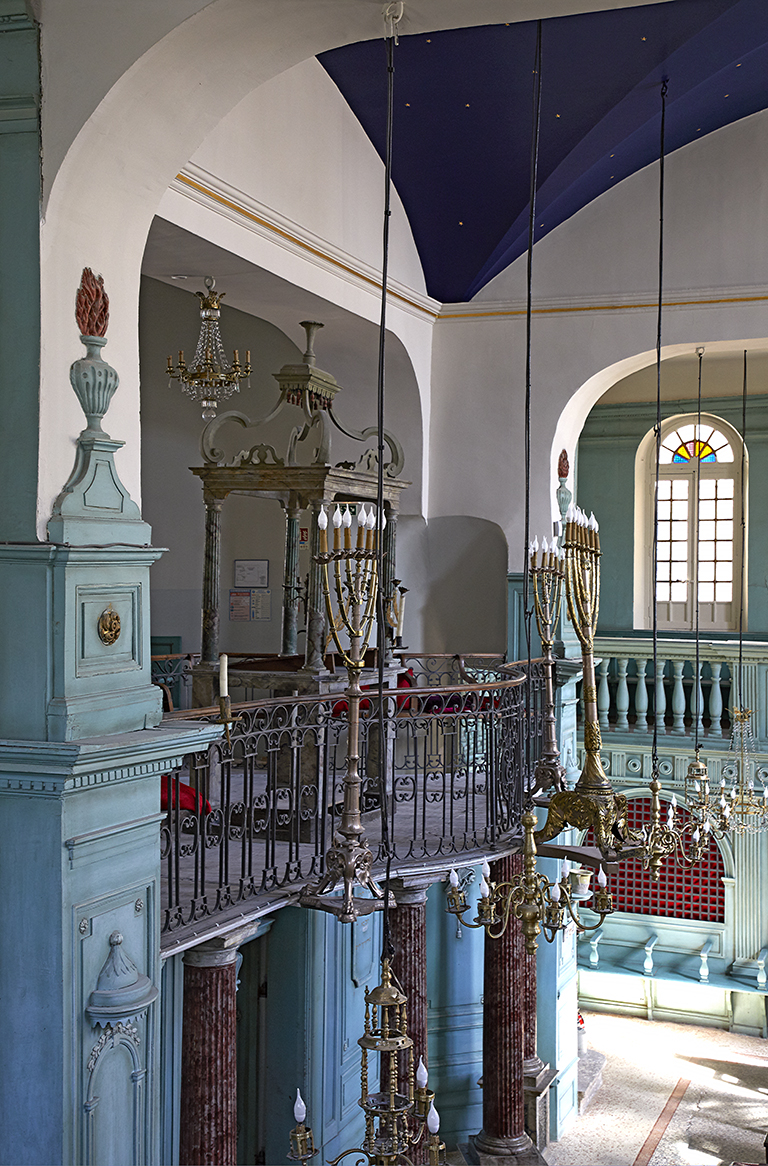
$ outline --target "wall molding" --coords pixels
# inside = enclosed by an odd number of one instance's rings
[[[315,234],[263,203],[193,163],[187,163],[170,185],[171,190],[226,218],[330,272],[380,296],[381,283],[380,272],[363,261]],[[440,312],[440,302],[390,277],[388,281],[388,298],[392,304],[422,319],[436,320]]]
[[[540,300],[533,305],[533,315],[552,315],[594,313],[639,312],[657,311],[658,303],[652,291],[601,297],[598,303],[591,296],[554,297]],[[727,288],[686,288],[670,291],[662,302],[664,310],[687,310],[699,308],[717,308],[729,305],[759,304],[768,302],[768,285],[757,285]],[[488,302],[486,307],[481,300],[464,303],[443,304],[439,319],[474,319],[478,318],[501,319],[526,316],[526,301],[520,300]]]

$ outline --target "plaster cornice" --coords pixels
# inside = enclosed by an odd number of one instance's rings
[[[554,315],[592,313],[608,313],[634,311],[642,312],[658,310],[658,304],[651,293],[640,293],[601,297],[600,302],[595,303],[593,297],[573,296],[539,300],[532,308],[533,315]],[[768,288],[761,285],[744,287],[681,289],[669,293],[663,302],[664,310],[685,309],[768,303]],[[443,304],[439,320],[484,319],[502,319],[526,316],[526,306],[523,300],[507,301],[471,301],[467,303]]]
[[[120,781],[162,774],[179,765],[186,754],[206,748],[210,742],[221,736],[221,725],[176,721],[171,725],[162,725],[155,729],[66,742],[0,740],[0,793],[40,793],[57,796],[63,793]]]
[[[323,239],[259,201],[192,163],[188,163],[171,184],[170,189],[225,217],[329,271],[379,296],[381,285],[380,273],[363,261]],[[396,306],[422,319],[436,320],[440,312],[440,302],[389,277],[388,282],[388,298]]]

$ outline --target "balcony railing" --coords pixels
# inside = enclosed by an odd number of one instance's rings
[[[168,711],[190,708],[192,688],[192,669],[200,660],[200,653],[172,653],[151,656],[151,669],[152,683],[161,688],[164,694],[163,707]]]
[[[658,641],[657,670],[653,672],[653,648],[650,640],[626,637],[597,637],[594,654],[602,659],[598,667],[598,713],[603,734],[630,734],[639,737],[651,734],[656,716],[659,732],[674,737],[694,737],[697,712],[699,735],[708,745],[727,744],[730,738],[735,681],[738,670],[739,648],[737,641],[700,641],[698,674],[696,668],[696,649],[694,641],[666,639]],[[743,702],[755,711],[754,729],[759,742],[766,742],[766,701],[758,696],[765,693],[768,670],[768,644],[752,641],[743,646]]]
[[[255,915],[319,876],[341,814],[347,738],[346,700],[340,694],[269,699],[236,705],[230,747],[222,739],[203,753],[188,756],[180,770],[163,778],[163,946],[171,949],[247,915]],[[379,869],[385,863],[382,816],[385,812],[394,869],[402,873],[505,850],[519,834],[524,770],[538,758],[542,735],[543,664],[532,664],[530,718],[526,714],[525,679],[519,666],[502,667],[498,657],[434,657],[408,657],[403,666],[414,668],[414,678],[456,676],[454,683],[386,689],[384,713],[385,800],[381,801],[379,724],[373,692],[362,701],[360,759],[365,830]],[[170,716],[216,721],[219,710],[201,709]]]

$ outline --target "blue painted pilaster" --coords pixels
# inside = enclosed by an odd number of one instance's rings
[[[121,950],[154,985],[159,987],[160,776],[221,733],[218,726],[177,724],[172,728],[71,742],[0,741],[0,819],[3,823],[3,844],[0,848],[0,926],[4,955],[0,965],[0,997],[14,1005],[0,1010],[0,1041],[7,1070],[0,1096],[0,1161],[35,1166],[54,1163],[76,1166],[114,1162],[147,1164],[159,1161],[158,1001],[151,1002],[136,1016],[127,1004],[125,1014],[98,1025],[85,1013],[117,931],[122,937]]]

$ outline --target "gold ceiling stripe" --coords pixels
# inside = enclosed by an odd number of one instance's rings
[[[557,307],[545,307],[533,308],[534,314],[576,314],[582,312],[604,312],[645,309],[651,309],[658,306],[653,303],[636,302],[636,303],[609,305],[573,305]],[[664,301],[664,307],[691,307],[763,302],[768,301],[768,294],[714,299]],[[525,308],[518,309],[501,309],[473,312],[441,313],[440,319],[456,319],[525,316]]]
[[[176,180],[192,188],[308,252],[366,283],[380,291],[381,286],[380,282],[345,264],[331,255],[307,243],[297,236],[279,227],[275,224],[257,215],[246,208],[192,179],[183,173],[178,173]],[[400,301],[435,319],[439,314],[410,298],[388,288],[388,296]]]

